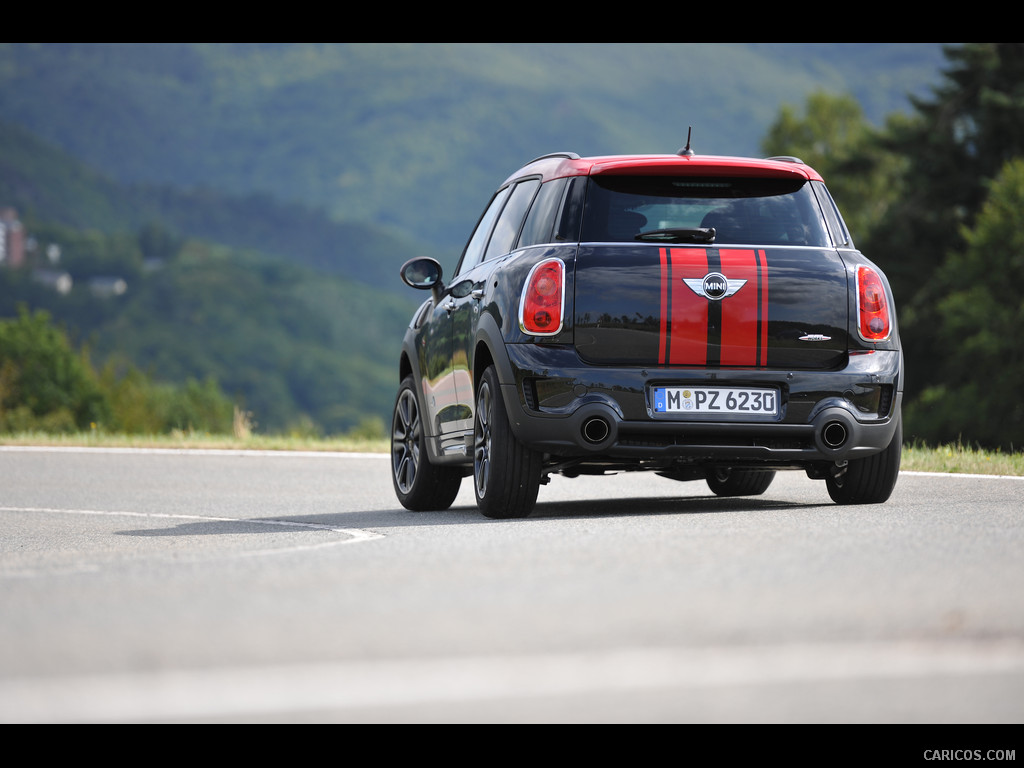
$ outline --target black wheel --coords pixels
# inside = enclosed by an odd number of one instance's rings
[[[902,426],[900,421],[897,426],[891,442],[884,451],[869,457],[850,461],[842,474],[826,476],[827,489],[832,500],[838,504],[868,504],[885,502],[890,496],[897,480],[901,461],[902,437]]]
[[[750,496],[763,494],[771,484],[776,474],[775,470],[743,469],[716,469],[709,473],[706,479],[708,486],[716,495],[725,497],[740,496]]]
[[[449,467],[441,467],[430,464],[426,450],[424,430],[412,376],[402,380],[395,404],[391,437],[391,461],[393,485],[398,498],[405,508],[415,511],[440,510],[449,508],[457,496],[461,481],[461,472]]]
[[[502,398],[496,372],[493,367],[488,367],[478,385],[474,426],[474,482],[478,507],[485,516],[492,518],[510,518],[527,516],[533,509],[538,493],[541,475],[541,455],[521,445],[512,432]]]

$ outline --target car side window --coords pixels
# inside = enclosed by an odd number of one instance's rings
[[[568,182],[569,188],[564,198],[561,209],[558,215],[553,235],[554,241],[559,242],[574,242],[579,241],[587,186],[585,177],[574,177]]]
[[[456,274],[461,274],[471,269],[483,260],[483,250],[486,246],[492,228],[513,187],[508,186],[498,190],[490,201],[476,225],[471,238],[463,251]]]
[[[484,261],[510,252],[513,248],[519,235],[526,214],[540,185],[540,179],[531,179],[519,183],[515,186],[495,226],[484,256]]]
[[[823,184],[815,181],[812,185],[824,214],[829,230],[836,245],[840,247],[845,246],[853,247],[851,235],[847,229],[843,220],[833,199]]]
[[[502,208],[511,189],[511,185],[498,191],[493,198],[481,217],[464,251],[455,274],[460,274],[473,268],[482,260],[484,251],[494,222]]]
[[[561,178],[543,184],[531,207],[518,242],[520,248],[532,245],[551,242],[555,218],[559,209],[567,179]]]

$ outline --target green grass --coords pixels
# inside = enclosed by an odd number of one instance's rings
[[[328,438],[250,435],[242,437],[176,431],[166,435],[119,435],[100,433],[52,434],[33,432],[0,435],[0,445],[13,446],[42,446],[75,447],[186,449],[258,450],[389,453],[389,442],[383,438],[354,438],[350,437]]]
[[[326,438],[249,435],[239,437],[180,432],[157,436],[119,435],[92,433],[61,435],[29,432],[0,435],[0,445],[15,446],[135,447],[143,448],[251,450],[388,453],[389,445],[386,438],[359,439],[350,437]],[[1024,452],[997,452],[958,443],[932,447],[916,444],[904,446],[901,469],[909,471],[1024,476]]]
[[[943,445],[933,448],[916,444],[904,446],[902,457],[901,469],[911,471],[937,472],[1020,476],[1024,475],[1024,453],[1019,451],[999,452],[965,445],[959,443]]]

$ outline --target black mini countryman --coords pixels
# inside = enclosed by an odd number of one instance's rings
[[[694,155],[687,150],[675,155],[590,157],[564,153],[537,158],[506,180],[491,199],[450,278],[433,259],[411,259],[400,270],[406,284],[431,292],[405,331],[392,428],[392,479],[398,498],[408,510],[440,510],[452,505],[464,477],[472,477],[479,509],[490,518],[528,516],[537,501],[539,487],[553,473],[574,477],[643,469],[678,481],[703,480],[716,495],[733,496],[763,494],[779,470],[796,469],[825,482],[832,500],[844,505],[887,501],[898,477],[901,453],[902,358],[892,295],[884,273],[859,252],[819,174],[795,158],[750,159]]]

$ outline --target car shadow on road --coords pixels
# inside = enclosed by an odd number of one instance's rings
[[[811,503],[779,499],[743,497],[731,498],[708,496],[648,497],[538,502],[530,516],[506,520],[485,518],[474,504],[457,504],[448,510],[417,512],[400,508],[307,517],[301,519],[325,525],[336,525],[351,528],[379,529],[400,527],[480,524],[505,525],[564,519],[589,518],[609,518],[742,513],[756,514],[777,511],[810,510],[833,506],[827,503]]]
[[[539,502],[528,519],[543,518],[622,516],[626,515],[713,514],[744,512],[755,513],[783,509],[794,509],[813,508],[826,505],[756,497],[723,497],[709,496],[619,498],[613,499]]]
[[[165,527],[116,531],[117,535],[145,537],[211,535],[267,534],[269,525],[281,532],[304,528],[342,530],[382,530],[390,528],[479,524],[493,524],[504,525],[563,519],[580,519],[743,513],[755,514],[783,510],[808,510],[830,505],[756,497],[720,497],[709,495],[623,498],[538,502],[529,517],[505,520],[485,518],[474,504],[457,504],[447,510],[416,512],[400,508],[304,514],[298,510],[291,514],[268,517],[230,519],[221,517],[204,520],[189,520]]]

